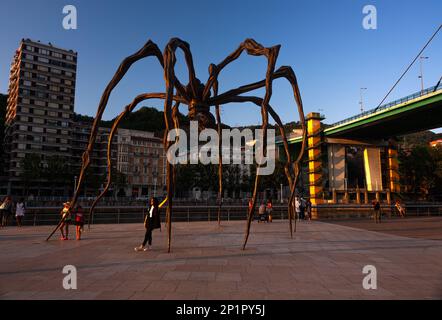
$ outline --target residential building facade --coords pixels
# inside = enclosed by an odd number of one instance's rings
[[[166,184],[166,156],[161,138],[155,137],[153,132],[148,132],[136,130],[122,129],[118,129],[117,135],[118,139],[117,166],[117,170],[127,177],[127,186],[125,192],[127,196],[137,197],[154,196],[163,196]]]
[[[77,61],[77,53],[71,50],[66,50],[55,47],[50,44],[45,44],[27,39],[23,39],[17,49],[11,65],[8,98],[5,125],[5,144],[8,160],[7,174],[9,178],[8,193],[17,194],[23,188],[22,161],[29,154],[38,155],[41,159],[42,166],[46,166],[50,157],[57,157],[64,159],[70,158],[71,152],[72,118],[74,111],[75,89]],[[53,186],[47,186],[47,192],[53,192]]]

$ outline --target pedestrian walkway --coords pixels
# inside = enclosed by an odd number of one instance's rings
[[[214,222],[173,223],[172,253],[166,253],[166,232],[164,226],[162,232],[156,230],[153,235],[153,250],[149,252],[134,252],[134,247],[142,241],[144,234],[143,226],[138,224],[102,225],[93,226],[90,232],[85,232],[83,241],[59,241],[57,236],[48,242],[43,241],[53,227],[11,227],[0,230],[0,299],[254,299],[442,299],[442,241],[407,237],[360,229],[330,223],[301,221],[292,240],[289,236],[288,222],[279,220],[272,223],[253,223],[247,250],[241,251],[245,221],[223,222],[221,228]],[[65,290],[62,285],[63,277],[62,269],[66,264],[77,267],[78,290]],[[377,290],[365,290],[362,285],[364,275],[361,270],[367,265],[374,265],[377,270]]]

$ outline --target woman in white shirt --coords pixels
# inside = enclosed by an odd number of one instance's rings
[[[16,211],[15,215],[17,223],[17,226],[20,227],[22,226],[22,221],[24,217],[25,213],[25,206],[24,199],[22,198],[17,202],[16,207]]]

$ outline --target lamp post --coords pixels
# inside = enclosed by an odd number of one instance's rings
[[[363,101],[362,90],[367,90],[367,88],[363,87],[365,88],[360,88],[360,103],[359,101],[361,113],[363,113],[364,110],[363,105]]]
[[[423,72],[423,65],[422,61],[425,59],[426,59],[430,58],[426,56],[420,56],[419,61],[420,59],[420,74],[419,78],[421,79],[421,93],[423,94],[424,89]]]
[[[283,185],[281,182],[280,187],[281,190],[279,191],[281,192],[280,199],[280,203],[283,204]]]
[[[77,176],[74,176],[74,193],[75,193],[77,186]]]

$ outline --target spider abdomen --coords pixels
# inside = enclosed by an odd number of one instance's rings
[[[197,101],[194,100],[193,99],[189,105],[189,119],[192,121],[198,121],[198,125],[199,131],[200,131],[206,128],[214,128],[216,127],[216,123],[215,118],[211,112],[210,111],[210,107],[207,105]]]

